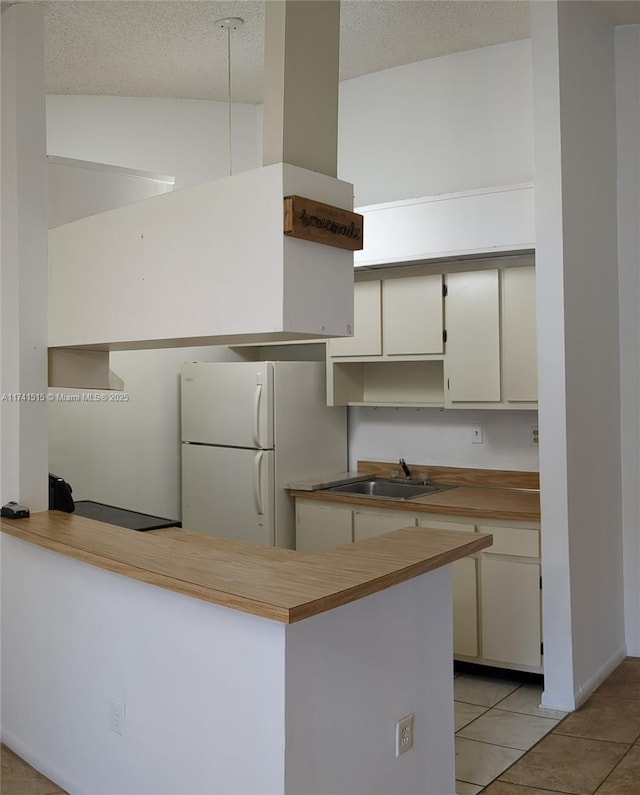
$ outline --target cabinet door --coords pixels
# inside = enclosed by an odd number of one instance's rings
[[[353,523],[354,541],[357,541],[383,534],[397,529],[416,525],[416,516],[400,511],[375,512],[371,511],[361,511],[355,510],[353,516]]]
[[[302,552],[315,552],[348,544],[353,541],[352,528],[352,509],[310,501],[296,499],[296,550]]]
[[[457,273],[447,275],[446,323],[447,337],[445,363],[447,383],[447,400],[453,404],[467,402],[500,402],[500,333],[499,310],[499,270],[492,270]]]
[[[537,346],[535,280],[535,266],[506,268],[503,273],[503,378],[505,401],[520,401],[533,402],[537,401]]]
[[[481,561],[481,608],[482,630],[482,657],[489,660],[536,667],[541,665],[541,623],[540,564],[492,558],[486,554]]]
[[[384,280],[382,284],[383,352],[388,355],[414,355],[443,353],[443,307],[442,276],[438,274]]]
[[[381,325],[381,283],[378,279],[373,281],[357,282],[354,286],[354,333],[353,337],[335,338],[329,340],[328,351],[330,356],[373,356],[382,354]]]
[[[454,654],[469,657],[478,657],[478,611],[477,588],[477,562],[475,558],[469,557],[455,561],[452,565],[453,585]],[[475,532],[475,525],[426,519],[419,519],[418,526],[435,529]]]

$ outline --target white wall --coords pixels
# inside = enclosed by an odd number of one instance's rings
[[[71,482],[75,499],[89,499],[174,519],[180,519],[179,373],[182,362],[192,360],[231,360],[245,358],[222,347],[112,353],[111,368],[124,379],[128,401],[115,403],[54,402],[49,404],[49,470]],[[47,101],[47,154],[109,164],[176,177],[175,189],[225,176],[228,172],[227,104],[188,100],[69,96],[48,96]],[[233,172],[259,167],[261,162],[260,109],[250,105],[233,105]],[[76,390],[53,390],[54,395],[78,395]]]
[[[531,42],[526,40],[451,55],[380,72],[340,83],[338,178],[354,183],[356,206],[505,184],[533,181],[533,134],[531,84]],[[119,97],[51,96],[47,98],[48,154],[100,162],[176,176],[176,189],[227,174],[226,104],[191,100],[149,99]],[[261,107],[234,104],[234,172],[262,165]]]
[[[175,189],[229,175],[228,149],[227,104],[218,102],[148,98],[108,97],[54,95],[47,97],[47,154],[109,164],[176,177]],[[256,106],[234,103],[232,123],[233,132],[232,149],[234,173],[261,166],[261,117]]]
[[[49,228],[97,213],[103,212],[130,202],[137,201],[169,191],[173,189],[173,178],[112,166],[105,166],[91,162],[53,156],[48,156],[48,222]]]
[[[355,183],[357,203],[362,204],[532,180],[532,114],[530,41],[522,41],[448,56],[344,82],[340,85],[339,176]],[[71,482],[78,496],[172,517],[179,516],[178,451],[178,404],[173,402],[180,352],[114,354],[112,368],[125,378],[125,387],[136,407],[154,406],[153,413],[129,406],[53,406],[51,410],[51,469]],[[50,96],[47,101],[48,154],[98,161],[176,176],[176,188],[226,174],[226,118],[221,104],[178,100],[141,100],[129,98]],[[352,459],[367,457],[394,460],[399,447],[408,459],[413,448],[425,462],[537,470],[536,450],[523,441],[524,427],[536,421],[515,411],[488,421],[482,411],[481,421],[487,423],[485,445],[470,447],[465,429],[476,421],[477,412],[466,412],[402,411],[391,414],[392,430],[381,434],[378,420],[366,410],[354,409],[350,413]],[[240,106],[235,131],[243,143],[237,147],[242,168],[260,165],[260,109]],[[146,458],[145,485],[140,481],[139,454],[124,458],[123,449],[151,449],[157,454]],[[113,417],[103,424],[91,422],[99,410]],[[431,458],[434,448],[443,459]],[[212,348],[210,359],[220,354]],[[147,368],[153,380],[145,380]]]
[[[531,445],[531,426],[537,425],[537,411],[450,410],[398,408],[376,408],[349,408],[349,469],[355,469],[358,460],[397,461],[401,456],[410,463],[490,469],[538,471],[538,448]],[[483,426],[484,444],[472,444],[472,426]]]
[[[368,75],[341,83],[339,111],[339,159],[338,176],[354,184],[356,206],[507,184],[531,182],[533,178],[533,111],[531,91],[531,41],[525,40],[437,58]]]
[[[284,792],[285,628],[282,624],[193,599],[120,576],[4,535],[2,539],[2,739],[22,757],[73,795],[267,795]],[[126,734],[122,737],[109,729],[109,699],[114,697],[126,704]]]
[[[640,25],[617,28],[615,34],[616,57],[618,181],[618,237],[620,324],[621,390],[622,453],[623,471],[622,489],[623,501],[625,609],[627,653],[640,657],[640,375],[640,223],[640,75]]]
[[[536,148],[536,251],[541,449],[540,462],[542,497],[545,654],[545,705],[579,704],[624,655],[620,424],[620,386],[617,258],[615,82],[613,28],[598,3],[554,3],[532,4],[534,56]]]
[[[450,566],[290,626],[183,596],[91,566],[6,535],[2,537],[2,740],[27,761],[73,795],[301,795],[416,795],[454,795],[451,575]],[[399,758],[395,758],[395,722],[413,711],[415,747]],[[109,698],[125,702],[126,726],[124,737],[109,729]]]
[[[62,399],[48,403],[49,425],[50,471],[62,477],[72,485],[74,498],[92,500],[173,519],[181,519],[179,371],[183,362],[195,360],[211,361],[242,360],[240,356],[224,346],[203,348],[183,348],[148,351],[112,352],[110,362],[111,369],[124,380],[126,401],[110,402],[81,402],[65,401],[64,396],[81,394],[76,389],[51,389],[50,393]]]
[[[452,55],[365,76],[341,83],[339,125],[339,174],[354,184],[357,205],[359,205],[533,180],[533,130],[531,84],[531,44],[529,40]],[[528,446],[528,425],[538,423],[534,412],[488,412],[387,409],[378,410],[355,408],[349,412],[350,467],[359,459],[395,460],[400,454],[417,463],[533,470],[538,470],[537,450]],[[470,426],[478,422],[485,424],[485,445],[470,445]]]
[[[286,795],[391,795],[454,795],[453,684],[451,669],[453,634],[450,566],[289,627],[287,635],[286,728]],[[414,747],[401,757],[395,758],[395,722],[414,712]]]

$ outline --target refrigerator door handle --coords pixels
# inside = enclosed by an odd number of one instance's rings
[[[256,509],[258,515],[264,515],[264,510],[262,500],[261,477],[261,467],[264,454],[262,451],[258,451],[254,458],[254,497]]]
[[[261,449],[262,445],[260,438],[260,406],[262,394],[262,383],[257,383],[255,387],[253,407],[253,440],[256,447]]]

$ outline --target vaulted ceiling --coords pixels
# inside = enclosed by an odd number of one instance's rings
[[[243,18],[244,26],[231,33],[232,95],[235,102],[261,102],[262,93],[264,4],[262,0],[51,0],[45,2],[47,89],[49,94],[94,94],[227,100],[227,32],[214,26],[216,19],[233,16]],[[397,66],[462,51],[529,37],[529,3],[524,0],[341,0],[341,52],[340,75],[343,80]]]

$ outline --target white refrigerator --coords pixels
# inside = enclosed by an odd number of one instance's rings
[[[284,488],[285,483],[347,470],[347,432],[345,407],[326,407],[325,364],[321,362],[194,362],[183,364],[181,378],[182,480],[182,524],[184,528],[217,536],[267,545],[295,548],[295,518],[293,501]]]

